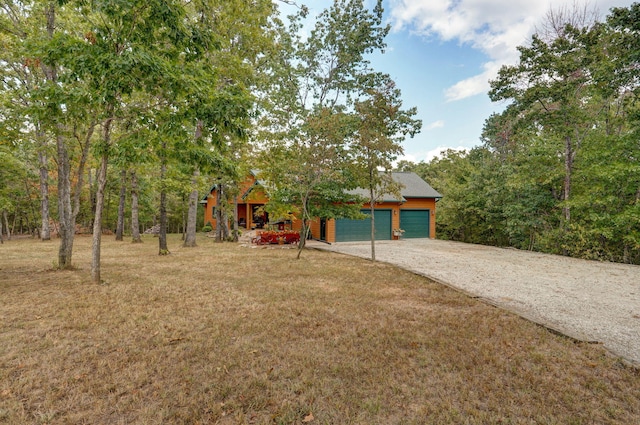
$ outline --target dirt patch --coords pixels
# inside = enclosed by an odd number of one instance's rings
[[[519,314],[528,319],[579,340],[602,343],[612,352],[636,364],[640,364],[640,266],[582,260],[559,256],[531,252],[446,241],[422,239],[409,239],[400,241],[381,241],[376,244],[377,260],[394,264],[458,289]],[[366,258],[370,256],[370,242],[361,243],[313,244],[314,248],[329,250]]]

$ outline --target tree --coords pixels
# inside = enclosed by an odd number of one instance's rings
[[[127,170],[123,168],[120,172],[120,189],[119,198],[117,219],[117,223],[115,235],[115,239],[118,241],[123,241],[124,225],[124,214],[126,197],[127,187]]]
[[[563,194],[563,224],[566,228],[571,221],[570,205],[572,182],[575,160],[589,130],[595,122],[593,115],[599,109],[585,105],[585,101],[591,97],[591,89],[589,68],[592,64],[592,57],[588,54],[594,48],[597,37],[590,28],[579,29],[567,25],[563,35],[547,43],[535,34],[530,47],[520,47],[520,61],[518,65],[501,68],[497,81],[493,81],[490,96],[493,101],[511,99],[527,117],[540,126],[547,135],[563,145],[562,154],[564,169]]]
[[[269,202],[267,209],[271,216],[286,219],[298,219],[302,221],[301,236],[297,255],[299,259],[309,234],[308,221],[314,217],[335,218],[358,216],[362,200],[359,196],[348,193],[348,189],[355,189],[357,181],[349,172],[350,164],[344,140],[352,133],[352,116],[342,113],[324,109],[312,115],[304,126],[303,133],[308,139],[296,140],[287,145],[272,146],[267,156],[263,157],[260,178],[268,181]]]
[[[367,190],[371,220],[371,259],[375,262],[375,204],[386,194],[395,194],[399,200],[401,187],[392,179],[390,172],[393,166],[393,161],[404,151],[401,144],[407,135],[412,137],[419,132],[422,124],[420,120],[411,118],[417,113],[416,109],[402,110],[401,92],[396,87],[393,81],[389,79],[383,87],[369,91],[367,99],[355,102],[355,111],[359,119],[357,131],[351,146],[351,151],[355,165],[355,172],[361,182],[360,186]]]
[[[56,152],[58,201],[58,233],[60,237],[60,246],[58,252],[58,268],[68,268],[72,266],[72,256],[76,219],[80,206],[80,194],[83,183],[84,167],[88,158],[90,142],[94,131],[95,123],[89,118],[94,111],[86,101],[84,82],[74,78],[70,69],[66,66],[68,57],[64,55],[65,50],[78,41],[84,27],[75,20],[75,15],[55,2],[26,2],[20,5],[21,9],[30,13],[30,19],[35,19],[34,31],[28,33],[24,41],[22,53],[28,66],[33,68],[33,75],[38,68],[43,75],[41,83],[29,89],[30,106],[26,109],[26,116],[33,120],[29,127],[36,129],[36,134],[41,150],[48,145],[47,138],[53,138]],[[41,162],[41,180],[47,175],[43,169],[46,158],[42,157]],[[43,223],[46,219],[46,198],[43,194]],[[79,141],[80,149],[75,149],[74,140]],[[77,164],[77,174],[73,175],[73,164]],[[41,181],[42,193],[46,189]]]
[[[269,141],[269,147],[262,152],[262,178],[268,181],[270,200],[268,207],[272,214],[282,218],[295,214],[303,223],[298,253],[299,258],[308,233],[308,220],[312,217],[332,218],[357,216],[359,207],[353,204],[354,197],[346,192],[359,184],[348,168],[348,146],[356,130],[353,113],[354,101],[384,80],[384,76],[372,70],[366,55],[385,48],[384,39],[390,28],[382,25],[382,1],[377,1],[372,12],[365,8],[363,0],[338,0],[319,15],[308,37],[303,37],[301,29],[307,11],[304,7],[291,21],[288,31],[283,31],[279,39],[281,50],[275,64],[270,89],[262,99],[266,112],[260,123],[261,137]]]
[[[86,33],[84,41],[70,40],[63,54],[68,66],[77,78],[87,82],[89,92],[94,99],[100,99],[101,138],[96,152],[100,160],[97,177],[96,205],[94,221],[91,276],[94,282],[100,282],[100,253],[105,189],[107,182],[107,169],[112,148],[114,129],[127,104],[127,99],[137,91],[154,92],[165,80],[166,73],[175,72],[171,65],[178,51],[174,47],[186,37],[182,23],[185,9],[177,2],[152,1],[123,3],[106,0],[88,5],[83,3],[69,3],[76,6],[84,21],[91,24],[91,29]]]
[[[142,239],[140,233],[139,210],[139,200],[138,177],[136,171],[132,170],[130,174],[131,176],[131,221],[132,243],[142,243]]]
[[[41,211],[41,221],[40,236],[42,240],[50,240],[51,236],[49,222],[49,173],[50,141],[46,133],[46,126],[39,120],[36,113],[31,122],[31,128],[25,125],[25,116],[32,112],[38,101],[31,96],[31,91],[44,83],[44,76],[40,60],[31,56],[27,47],[28,41],[35,37],[43,37],[44,21],[37,14],[28,14],[29,9],[34,6],[27,2],[5,0],[2,4],[2,13],[0,13],[0,37],[4,47],[0,67],[2,75],[2,92],[10,95],[5,98],[4,105],[3,123],[14,122],[10,125],[17,131],[12,134],[11,140],[19,140],[26,145],[34,141],[39,167]]]
[[[0,168],[0,214],[0,223],[4,218],[5,224],[5,231],[7,235],[7,239],[11,240],[11,232],[7,217],[9,211],[13,211],[16,207],[17,203],[21,197],[24,197],[23,184],[25,176],[25,167],[24,163],[15,157],[15,156],[7,146],[0,145],[0,163],[3,165]],[[0,224],[0,240],[2,240],[2,227]]]

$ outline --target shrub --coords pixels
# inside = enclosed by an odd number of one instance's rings
[[[202,232],[211,232],[213,229],[210,223],[208,223],[204,225],[202,229]]]
[[[261,231],[255,239],[255,243],[260,244],[280,244],[278,243],[290,244],[299,242],[300,236],[298,232],[294,231]]]

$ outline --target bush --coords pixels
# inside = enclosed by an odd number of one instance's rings
[[[210,223],[208,223],[204,225],[202,229],[202,232],[211,232],[213,229]]]
[[[299,233],[295,231],[261,231],[255,239],[254,242],[259,245],[266,244],[289,244],[298,243],[300,239]]]

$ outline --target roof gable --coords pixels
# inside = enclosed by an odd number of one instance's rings
[[[401,191],[402,196],[406,198],[442,198],[442,195],[430,186],[430,185],[414,172],[393,172],[392,176],[395,181],[400,183],[404,186]]]
[[[434,198],[438,199],[442,198],[442,195],[434,189],[426,182],[414,172],[392,172],[391,175],[393,180],[401,185],[402,187],[400,191],[401,197],[399,200],[396,194],[387,193],[382,196],[381,202],[405,202],[407,198]],[[349,191],[349,193],[367,198],[369,197],[368,189],[358,188]]]
[[[407,198],[433,198],[439,199],[443,196],[430,186],[430,185],[414,172],[392,172],[391,175],[394,181],[402,185],[400,200],[397,195],[389,193],[383,195],[381,202],[405,202]],[[240,195],[243,200],[246,200],[252,191],[259,187],[266,188],[265,181],[257,178],[259,170],[251,170],[249,177],[253,180]],[[368,198],[369,194],[367,189],[362,188],[358,188],[353,190],[349,190],[348,193]],[[209,192],[202,199],[201,203],[205,203],[209,195],[217,188],[217,184],[214,184]]]

